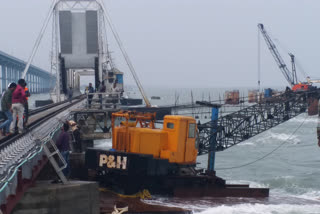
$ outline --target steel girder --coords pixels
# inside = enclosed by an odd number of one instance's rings
[[[198,136],[199,154],[204,154],[209,152],[209,143],[212,137],[216,134],[216,151],[222,151],[254,136],[278,125],[306,111],[307,107],[307,100],[308,92],[295,93],[289,92],[273,98],[265,100],[261,103],[256,104],[238,111],[219,118],[216,128],[214,127],[212,122],[202,124],[198,124]],[[214,133],[210,132],[212,127],[217,131]]]

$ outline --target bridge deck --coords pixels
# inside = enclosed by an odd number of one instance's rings
[[[53,107],[49,109],[38,113],[30,116],[28,120],[28,124],[33,124],[40,119],[45,117],[51,114],[52,113],[57,111],[65,107],[71,103],[64,103],[62,104],[61,104],[57,106]],[[5,138],[6,138],[10,139],[11,137],[10,135],[9,137],[3,136],[1,134],[0,139],[1,142],[5,140]]]

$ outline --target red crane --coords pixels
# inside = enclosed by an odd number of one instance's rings
[[[292,71],[290,72],[281,56],[278,51],[276,46],[271,39],[266,30],[264,27],[264,25],[260,23],[259,25],[258,23],[258,27],[265,40],[268,47],[271,53],[277,64],[290,86],[293,91],[306,91],[310,89],[311,84],[307,82],[303,83],[298,81],[297,78],[296,70],[295,65],[295,58],[293,54],[289,53],[290,57],[291,57],[292,67]]]

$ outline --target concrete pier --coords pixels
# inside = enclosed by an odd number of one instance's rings
[[[76,181],[70,181],[70,183],[66,185],[60,184],[51,184],[50,181],[41,181],[36,183],[35,187],[30,188],[24,195],[22,199],[17,205],[12,213],[15,214],[83,214],[99,214],[99,197],[98,184],[94,182]]]

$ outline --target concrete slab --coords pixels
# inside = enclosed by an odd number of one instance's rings
[[[51,184],[51,181],[40,181],[36,183],[35,187],[30,188],[24,195],[21,201],[17,205],[12,213],[15,214],[64,214],[99,214],[99,194],[98,185],[96,182],[78,181],[70,181],[67,185],[59,184]]]

